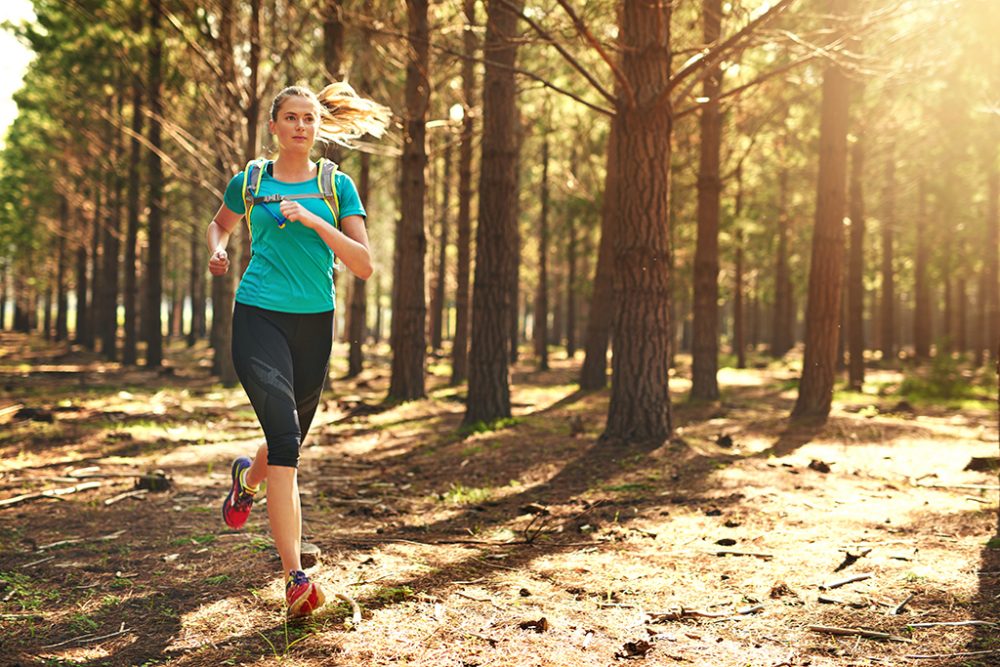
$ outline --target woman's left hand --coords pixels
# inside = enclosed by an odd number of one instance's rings
[[[285,200],[280,203],[280,211],[283,216],[290,221],[298,222],[311,228],[314,216],[304,207],[298,202],[291,200]]]

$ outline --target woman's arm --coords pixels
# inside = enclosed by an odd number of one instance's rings
[[[341,231],[309,211],[296,201],[286,200],[281,203],[281,214],[291,221],[297,221],[315,231],[341,261],[346,265],[349,270],[362,280],[367,280],[373,273],[370,249],[363,217],[358,215],[347,216],[341,220]]]
[[[226,205],[222,204],[207,228],[206,237],[211,254],[209,262],[210,273],[215,276],[223,275],[228,271],[229,261],[226,249],[230,236],[243,216],[229,209]]]

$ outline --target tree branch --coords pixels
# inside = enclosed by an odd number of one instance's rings
[[[572,67],[578,71],[603,97],[614,105],[617,101],[614,95],[608,92],[593,76],[589,71],[585,68],[562,46],[536,22],[526,15],[508,0],[495,0],[500,4],[526,22],[544,40],[554,47]]]
[[[612,70],[619,84],[626,94],[629,106],[634,108],[636,100],[635,92],[627,78],[614,60],[590,31],[582,20],[569,4],[567,0],[556,0],[569,16],[579,33],[599,54]]]

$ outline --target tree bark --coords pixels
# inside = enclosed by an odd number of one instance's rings
[[[56,278],[57,288],[56,306],[55,341],[64,341],[68,339],[67,317],[68,313],[68,291],[66,286],[65,267],[67,261],[66,254],[66,237],[60,232],[57,243],[57,274]],[[68,214],[68,205],[64,196],[60,202],[60,215],[63,222],[67,222]]]
[[[444,334],[445,285],[447,273],[447,251],[449,235],[448,226],[448,219],[450,204],[451,150],[447,146],[444,150],[444,174],[442,180],[442,193],[439,217],[438,254],[434,285],[432,294],[431,319],[431,350],[441,350]]]
[[[797,400],[792,413],[793,417],[827,418],[832,402],[840,311],[844,239],[843,232],[846,192],[847,136],[849,113],[849,81],[843,69],[835,63],[830,63],[824,71],[821,115],[819,169],[815,222],[810,269],[806,324],[806,341],[802,376]],[[846,15],[849,4],[847,0],[828,0],[827,7],[834,18]],[[834,23],[833,33],[843,31]]]
[[[119,167],[123,155],[121,134],[109,122],[108,129],[112,137],[111,143],[112,163],[108,174],[109,210],[103,234],[103,247],[104,251],[102,265],[103,309],[100,328],[101,340],[101,352],[105,359],[113,361],[117,360],[118,304],[120,284],[119,280],[122,195],[123,181]],[[124,96],[124,77],[119,75],[119,92],[115,96],[115,110],[118,118],[123,118]]]
[[[100,250],[100,243],[103,225],[102,216],[104,215],[102,185],[99,181],[94,183],[94,209],[91,221],[91,228],[88,264],[90,268],[90,279],[88,287],[88,306],[85,325],[83,329],[84,335],[83,345],[89,350],[94,351],[102,314],[102,284]]]
[[[720,159],[722,124],[721,103],[719,99],[723,71],[718,65],[711,68],[703,84],[703,96],[708,101],[701,105],[700,126],[700,156],[697,186],[697,237],[694,261],[693,296],[692,385],[690,400],[712,401],[720,398],[717,379],[719,323],[718,302],[719,246],[718,242],[721,186]],[[722,0],[702,0],[704,41],[706,45],[714,44],[721,35]]]
[[[73,341],[86,347],[87,333],[89,321],[87,247],[86,243],[87,237],[84,221],[79,219],[83,217],[82,211],[77,211],[75,216],[72,206],[68,208],[69,216],[66,220],[68,229],[74,229],[76,225],[80,223],[79,229],[84,230],[77,240],[76,265],[76,283],[75,287],[76,307],[76,327]]]
[[[782,165],[779,176],[778,238],[775,261],[775,292],[771,344],[771,355],[776,358],[782,358],[794,345],[794,311],[792,299],[792,285],[788,260],[789,254],[789,238],[791,223],[788,208],[788,185],[789,169]]]
[[[409,54],[406,81],[406,117],[404,121],[404,142],[400,188],[401,214],[397,224],[396,241],[396,280],[393,287],[394,291],[391,342],[393,353],[389,398],[399,400],[414,400],[425,396],[424,371],[426,348],[425,328],[426,310],[424,278],[426,245],[424,211],[426,155],[425,126],[430,97],[428,4],[427,0],[407,0]]]
[[[885,168],[885,182],[883,194],[881,229],[881,290],[880,341],[881,353],[883,361],[896,360],[896,331],[894,251],[895,211],[895,168],[894,147],[890,146]]]
[[[145,283],[147,289],[145,317],[147,338],[146,367],[160,367],[163,359],[161,305],[163,294],[163,235],[164,181],[161,156],[161,119],[163,112],[161,97],[162,63],[162,38],[159,32],[161,12],[161,0],[151,0],[149,62],[149,83],[147,89],[151,114],[149,126],[149,140],[151,148],[148,154],[149,190],[148,246]]]
[[[657,95],[668,84],[670,76],[670,26],[672,3],[632,3],[622,5],[620,37],[622,49],[622,71],[636,99],[634,105],[620,99],[613,122],[618,125],[617,160],[621,173],[616,212],[620,233],[615,234],[613,272],[614,315],[613,334],[614,347],[611,397],[604,439],[623,441],[664,442],[672,433],[668,379],[670,275],[669,210],[672,117],[668,110],[652,106]]]
[[[509,366],[512,312],[516,312],[516,296],[511,293],[512,276],[516,275],[516,258],[512,255],[517,243],[517,166],[520,141],[514,139],[518,131],[517,96],[513,68],[517,54],[517,17],[511,10],[496,1],[488,4],[485,52],[490,54],[485,70],[483,89],[483,131],[479,194],[479,211],[476,238],[476,257],[469,364],[469,384],[465,425],[511,416]],[[518,13],[523,5],[522,0],[512,0]]]
[[[584,390],[603,389],[607,384],[608,347],[613,309],[612,296],[612,276],[615,242],[615,226],[620,220],[617,207],[620,178],[618,163],[618,129],[613,122],[608,140],[604,194],[597,261],[587,323],[585,346],[585,356],[579,379],[580,388]]]
[[[914,289],[915,301],[914,324],[914,339],[915,355],[917,360],[929,360],[932,331],[932,317],[931,294],[927,276],[930,250],[928,244],[928,223],[926,207],[926,184],[922,176],[918,185],[918,213],[915,227],[916,241],[916,254],[914,270]]]
[[[568,238],[567,243],[567,260],[566,301],[565,321],[566,349],[567,358],[574,358],[577,347],[577,307],[576,292],[578,268],[578,237],[576,221],[571,213],[566,220]]]
[[[849,349],[848,384],[853,391],[860,391],[864,382],[864,333],[863,329],[864,311],[864,237],[865,229],[863,191],[865,147],[863,134],[860,132],[852,148],[850,194],[850,241],[848,294],[849,322]]]
[[[737,358],[737,368],[742,369],[746,368],[746,356],[745,323],[743,299],[744,287],[743,233],[741,229],[737,229],[735,236],[736,247],[733,306],[734,318],[734,340],[733,344]]]
[[[548,353],[548,252],[549,240],[548,219],[549,197],[549,143],[547,134],[543,140],[542,153],[542,177],[540,197],[541,210],[539,222],[538,270],[538,282],[536,294],[534,313],[534,329],[533,333],[535,354],[539,370],[549,370]]]
[[[134,366],[137,362],[137,283],[136,248],[138,239],[140,194],[140,176],[139,167],[142,149],[140,139],[142,135],[144,122],[142,110],[143,100],[143,84],[138,75],[133,74],[132,91],[132,117],[128,177],[127,210],[127,226],[124,253],[124,337],[122,355],[122,364]],[[133,34],[141,34],[143,27],[143,19],[141,10],[136,10],[132,17],[131,26]]]
[[[994,157],[988,170],[987,203],[987,236],[985,266],[986,264],[987,304],[987,342],[992,354],[996,354],[998,342],[1000,342],[1000,170]]]
[[[352,283],[348,337],[349,341],[348,368],[348,377],[355,377],[360,374],[363,369],[364,345],[366,321],[366,281],[355,276]],[[362,203],[368,201],[370,189],[370,156],[366,153],[362,153],[358,189]]]
[[[464,0],[465,27],[463,37],[463,48],[465,56],[462,65],[463,109],[463,122],[459,158],[459,207],[457,225],[456,310],[455,335],[452,350],[452,386],[466,381],[468,374],[468,350],[470,299],[470,287],[469,283],[471,248],[471,169],[473,153],[475,76],[473,59],[476,49],[476,39],[473,29],[475,25],[475,0]]]
[[[6,331],[7,307],[9,296],[8,284],[9,272],[9,265],[8,261],[4,261],[0,267],[0,331]]]

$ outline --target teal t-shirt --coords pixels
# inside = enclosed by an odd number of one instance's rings
[[[237,302],[270,310],[292,313],[314,313],[330,311],[336,306],[333,276],[335,257],[332,251],[317,233],[297,222],[289,222],[282,228],[278,227],[280,216],[280,203],[263,203],[254,205],[249,223],[251,232],[251,259],[238,287],[235,298]],[[271,174],[271,162],[262,172],[258,195],[319,193],[317,179],[291,183],[276,180]],[[339,219],[354,215],[367,216],[351,177],[338,171],[335,175],[335,184],[339,205]],[[224,204],[236,214],[245,214],[243,195],[243,171],[231,178],[225,192]],[[332,225],[334,221],[330,208],[322,198],[296,200],[307,209]]]

